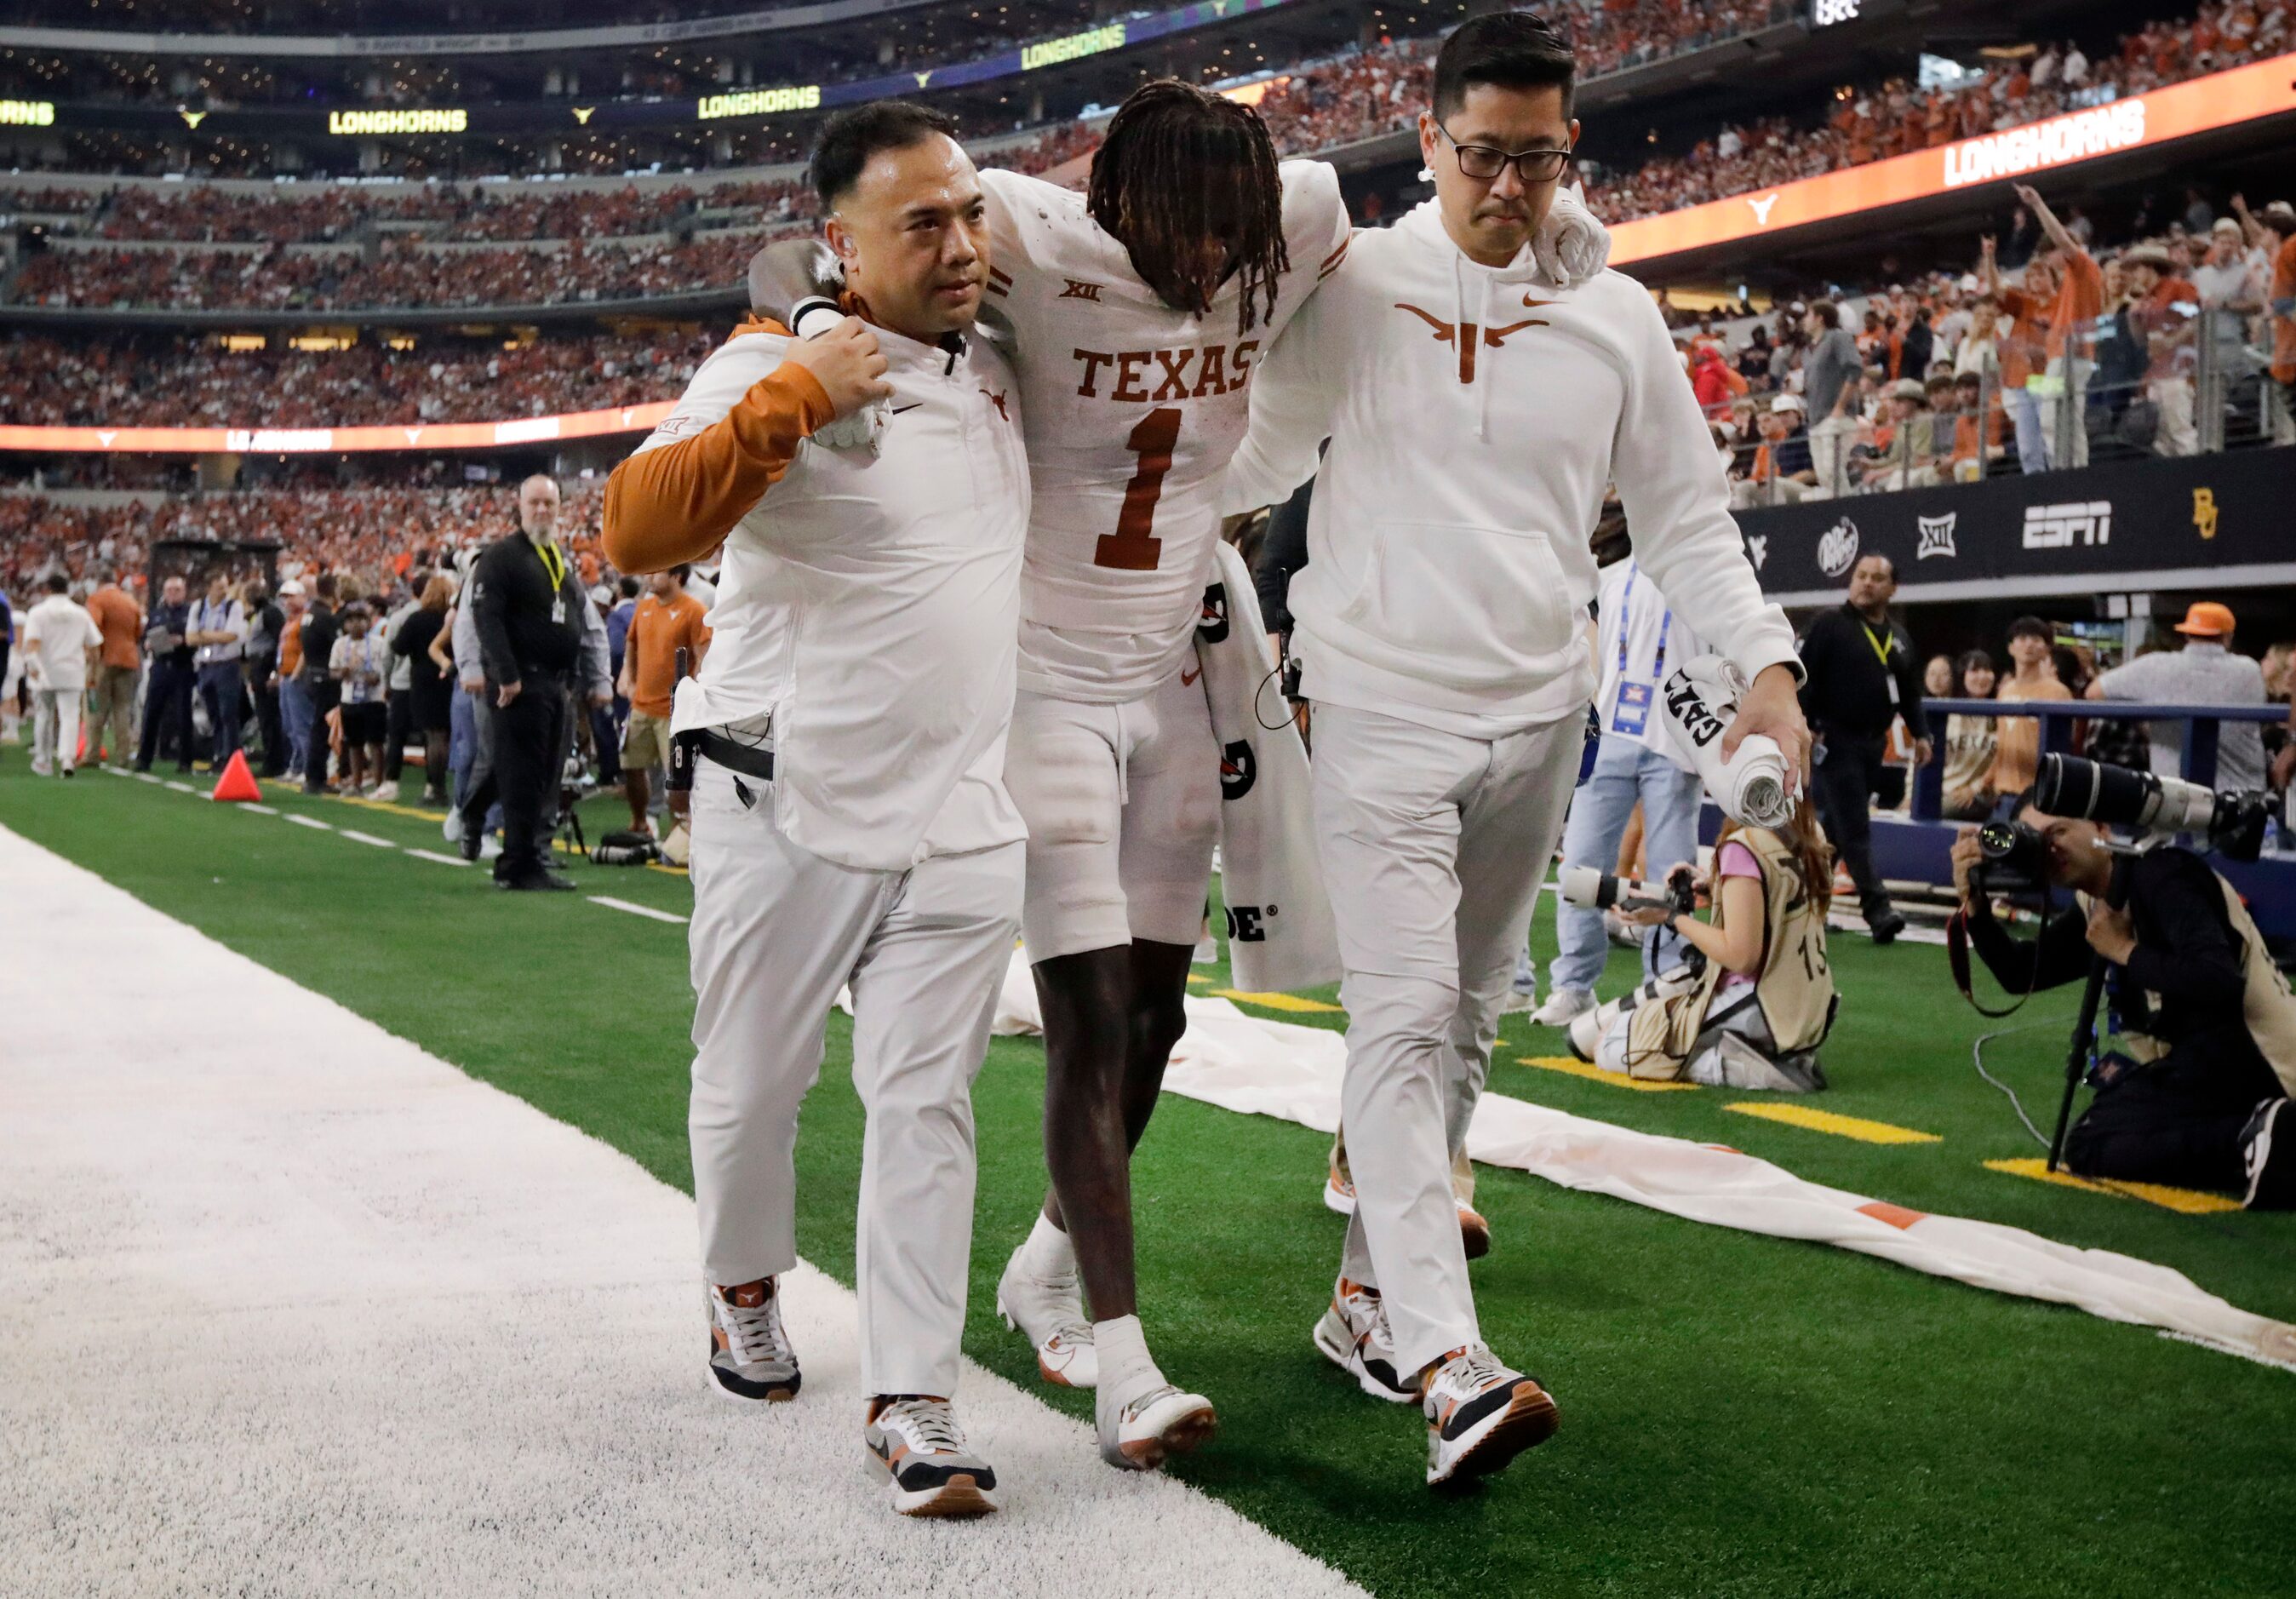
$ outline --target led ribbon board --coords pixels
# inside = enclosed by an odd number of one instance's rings
[[[45,453],[291,454],[487,448],[602,435],[649,431],[674,408],[674,400],[632,406],[496,422],[282,429],[168,428],[145,427],[102,428],[0,425],[0,451],[30,451]]]

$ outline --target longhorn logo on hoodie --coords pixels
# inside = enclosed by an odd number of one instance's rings
[[[1438,343],[1455,343],[1459,354],[1458,376],[1463,385],[1473,382],[1478,343],[1495,348],[1502,348],[1506,338],[1527,328],[1551,325],[1546,319],[1528,319],[1500,327],[1480,328],[1470,321],[1455,325],[1441,320],[1421,308],[1404,302],[1395,302],[1395,308],[1408,311],[1429,324]]]

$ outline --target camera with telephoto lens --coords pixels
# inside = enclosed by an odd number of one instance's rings
[[[1606,911],[1614,908],[1623,911],[1664,909],[1686,914],[1695,911],[1695,890],[1689,866],[1681,865],[1670,872],[1663,886],[1655,887],[1581,865],[1566,869],[1561,880],[1561,896],[1565,902],[1583,909]]]
[[[2037,892],[2045,885],[2047,863],[2045,841],[2038,832],[2021,822],[1996,820],[1984,823],[1976,834],[1981,857],[1972,871],[1981,892],[2009,895]]]
[[[2190,832],[2200,836],[2204,849],[2240,862],[2258,859],[2274,804],[2269,793],[2245,791],[2219,792],[2193,783],[2054,752],[2043,757],[2033,789],[2033,805],[2044,814],[2128,827],[2162,836]]]

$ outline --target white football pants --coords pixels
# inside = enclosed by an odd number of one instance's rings
[[[1382,1290],[1402,1374],[1480,1339],[1451,1183],[1451,1168],[1486,1080],[1499,1015],[1577,778],[1585,733],[1584,711],[1495,741],[1450,734],[1384,715],[1319,703],[1315,706],[1313,779],[1317,840],[1344,964],[1342,999],[1349,1017],[1342,1116],[1357,1202],[1347,1234],[1341,1274]]]
[[[1024,846],[931,858],[908,872],[869,872],[835,865],[789,843],[772,823],[769,784],[743,777],[756,804],[744,807],[726,769],[702,760],[696,774],[691,813],[691,973],[697,997],[689,1129],[705,1275],[726,1286],[778,1275],[796,1264],[794,1146],[800,1103],[820,1072],[826,1021],[840,987],[852,988],[854,1082],[866,1114],[857,1231],[862,1380],[868,1394],[955,1394],[966,1304],[976,1169],[971,1085],[984,1058],[994,1006],[1018,930]]]

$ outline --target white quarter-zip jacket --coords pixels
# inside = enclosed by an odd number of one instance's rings
[[[786,472],[735,524],[726,541],[706,664],[676,697],[673,727],[732,726],[738,734],[769,727],[777,767],[769,790],[776,826],[797,846],[844,866],[903,872],[935,856],[966,853],[1021,840],[1027,830],[1003,785],[1005,744],[1015,689],[1020,571],[1030,493],[1017,387],[1004,357],[979,336],[955,350],[873,328],[888,365],[889,422],[877,447],[830,448],[811,437],[798,444]],[[714,425],[783,364],[789,337],[765,329],[739,332],[706,359],[676,407],[640,449],[663,448]]]
[[[1480,266],[1452,243],[1431,200],[1385,232],[1364,232],[1267,357],[1252,388],[1250,431],[1230,466],[1222,508],[1231,512],[1279,502],[1314,474],[1307,564],[1291,586],[1295,648],[1309,697],[1474,737],[1497,737],[1578,711],[1597,687],[1585,624],[1598,578],[1587,541],[1613,480],[1629,521],[1637,562],[1685,624],[1752,675],[1772,664],[1799,665],[1784,613],[1764,601],[1727,504],[1727,486],[1659,311],[1639,283],[1608,269],[1573,287],[1543,277],[1528,247],[1507,268]]]

